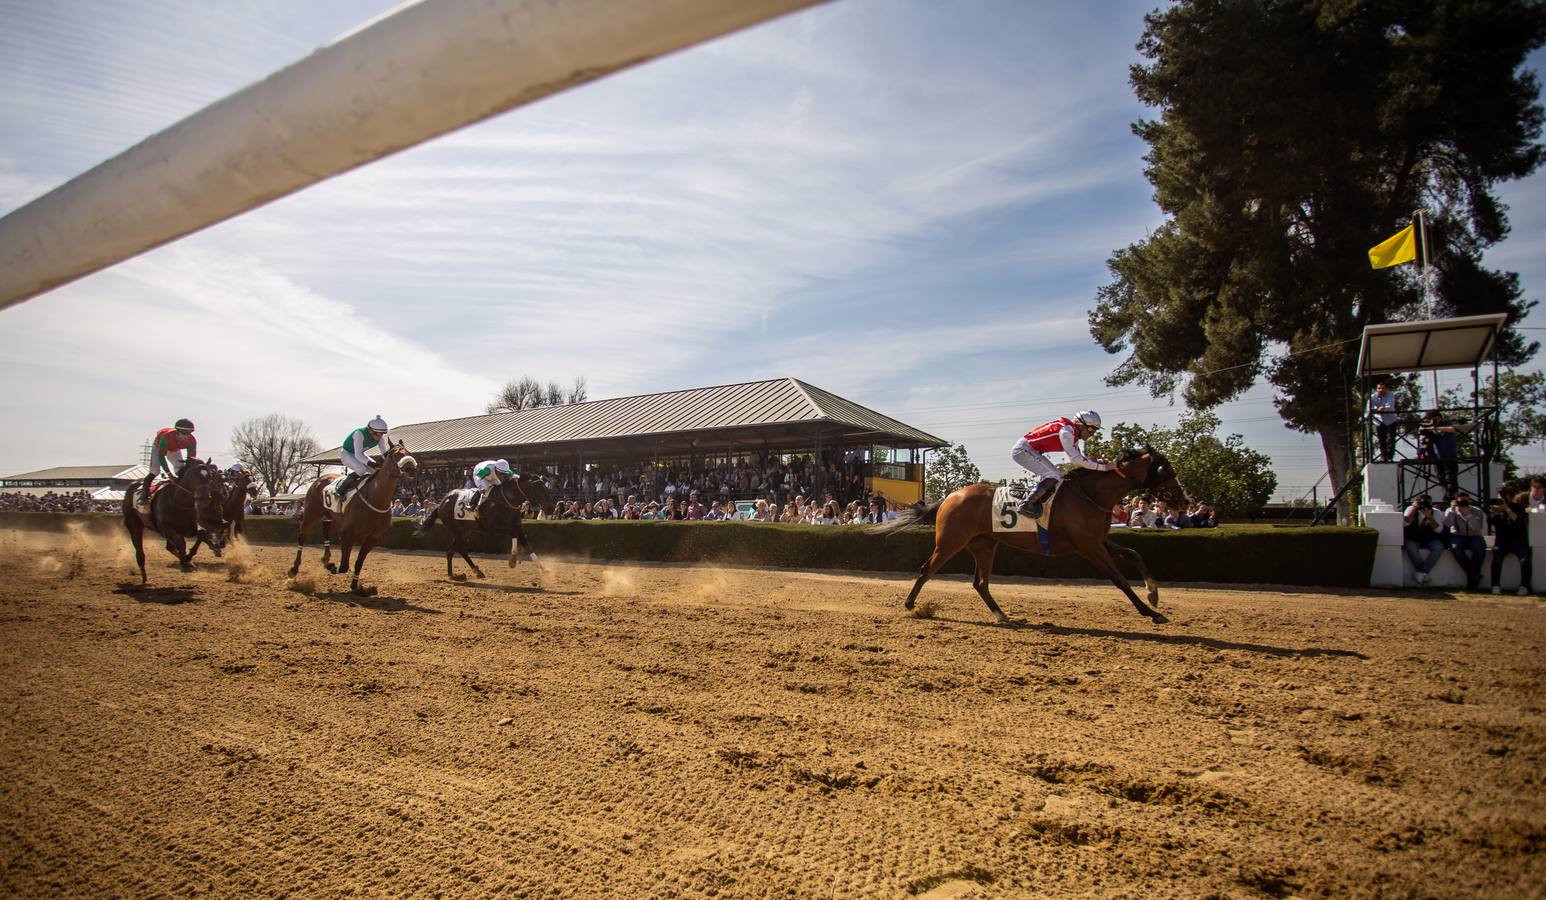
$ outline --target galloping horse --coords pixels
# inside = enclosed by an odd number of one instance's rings
[[[988,586],[997,547],[1001,543],[1035,553],[1081,555],[1123,591],[1140,613],[1161,624],[1169,620],[1138,598],[1124,577],[1112,557],[1132,560],[1145,581],[1150,605],[1158,606],[1158,587],[1138,553],[1108,539],[1112,508],[1119,499],[1136,490],[1146,490],[1171,503],[1183,503],[1187,496],[1167,459],[1154,449],[1123,451],[1109,472],[1079,469],[1067,475],[1057,489],[1049,529],[1050,551],[1043,551],[1034,532],[993,532],[994,484],[980,483],[963,487],[927,509],[906,511],[896,520],[868,529],[873,533],[886,533],[911,524],[935,524],[935,550],[923,566],[904,606],[911,611],[924,583],[963,548],[970,549],[976,564],[973,586],[1000,623],[1009,621],[990,594]]]
[[[244,534],[244,518],[247,498],[257,498],[259,490],[252,473],[245,471],[240,471],[234,475],[227,473],[225,477],[227,490],[225,502],[222,508],[223,527],[214,535],[215,539],[209,542],[212,550],[217,557],[221,556],[225,546],[233,536],[238,538]],[[197,552],[199,545],[206,541],[201,537],[189,551],[190,558]]]
[[[430,513],[421,520],[415,530],[416,535],[423,536],[431,530],[437,517],[445,523],[451,537],[451,543],[446,552],[448,578],[458,579],[453,570],[453,555],[459,553],[479,579],[486,577],[469,556],[466,549],[471,532],[475,529],[512,539],[509,567],[515,567],[520,557],[520,547],[526,546],[525,558],[535,561],[536,557],[522,527],[522,503],[530,503],[533,512],[547,512],[551,507],[551,500],[541,480],[522,473],[518,478],[505,481],[491,489],[489,495],[480,505],[475,520],[457,520],[455,513],[459,491],[449,492]]]
[[[311,485],[304,500],[295,560],[288,574],[293,577],[298,573],[306,534],[320,521],[322,525],[324,544],[323,564],[333,575],[348,568],[352,547],[358,542],[359,552],[354,565],[350,591],[358,596],[372,596],[376,590],[361,588],[359,577],[365,558],[391,523],[390,508],[400,477],[413,478],[418,465],[401,442],[395,442],[376,470],[360,483],[341,515],[325,507],[323,493],[326,486],[341,476],[328,474]],[[341,562],[336,566],[332,563],[330,527],[340,525]]]
[[[183,571],[192,571],[195,567],[192,561],[193,551],[187,549],[186,538],[195,536],[200,540],[213,542],[215,533],[224,525],[220,512],[225,498],[225,484],[219,469],[210,461],[189,460],[171,484],[152,494],[149,515],[139,511],[134,499],[143,486],[137,482],[126,489],[122,507],[123,517],[134,547],[143,585],[148,582],[145,566],[144,533],[148,529],[165,537],[167,550],[177,557]]]

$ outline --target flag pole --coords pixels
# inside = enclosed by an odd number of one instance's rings
[[[1425,318],[1433,319],[1433,296],[1430,273],[1430,257],[1426,216],[1423,207],[1414,211],[1417,224],[1421,262],[1421,276],[1425,309]],[[1437,380],[1437,370],[1430,370],[1434,410],[1438,408],[1440,395]]]

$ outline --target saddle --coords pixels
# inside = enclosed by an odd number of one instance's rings
[[[136,506],[139,511],[148,515],[155,497],[162,491],[175,482],[163,476],[158,476],[152,483],[148,492],[137,497]]]
[[[1020,506],[1030,494],[1030,490],[1019,486],[1001,485],[995,489],[991,512],[993,533],[1015,532],[1036,534],[1043,553],[1050,553],[1050,539],[1048,531],[1056,499],[1062,492],[1067,479],[1061,479],[1052,495],[1043,502],[1042,515],[1034,519],[1019,513]]]
[[[335,478],[324,487],[322,493],[323,505],[326,510],[341,515],[350,503],[374,477],[374,472],[357,480],[349,490],[347,496],[338,497],[338,489],[342,481],[342,477]]]

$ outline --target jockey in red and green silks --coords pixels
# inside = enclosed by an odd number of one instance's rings
[[[141,489],[141,502],[148,501],[150,485],[157,474],[164,471],[170,478],[180,474],[187,461],[197,455],[196,438],[193,433],[195,425],[188,419],[184,418],[176,421],[173,427],[159,429],[152,442],[151,463]]]
[[[378,415],[366,425],[351,432],[345,439],[341,448],[341,463],[350,470],[335,490],[337,495],[341,499],[357,480],[373,472],[375,465],[366,453],[374,447],[385,457],[390,449],[387,434],[388,424]]]

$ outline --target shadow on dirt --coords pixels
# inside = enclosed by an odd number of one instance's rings
[[[1284,657],[1343,657],[1365,660],[1370,657],[1357,651],[1332,648],[1292,648],[1237,642],[1194,636],[1059,626],[1046,622],[1033,624],[1020,620],[1014,620],[1001,624],[993,622],[950,619],[935,616],[934,620],[953,624],[1019,630],[1026,630],[1061,636],[1080,636],[1116,639],[1185,646],[1198,646],[1221,650],[1232,650]]]
[[[119,585],[113,592],[127,597],[141,603],[153,603],[165,605],[176,605],[197,601],[198,597],[193,590],[185,588],[154,587],[125,582]]]
[[[334,591],[330,592],[319,592],[307,595],[315,599],[344,604],[387,613],[416,612],[432,615],[443,614],[440,610],[428,607],[419,606],[399,598],[383,596],[360,597],[348,591]]]
[[[578,591],[550,591],[537,586],[508,585],[474,582],[469,581],[465,582],[451,582],[459,587],[510,593],[539,594],[555,596],[576,596],[582,593]]]

